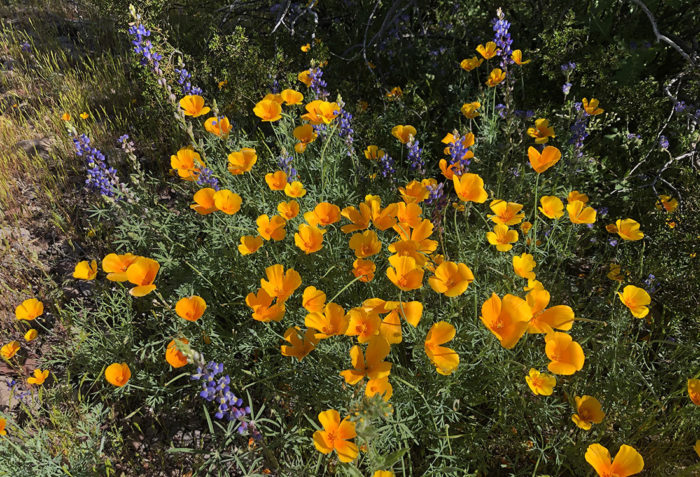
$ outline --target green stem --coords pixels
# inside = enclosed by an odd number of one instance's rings
[[[328,301],[328,303],[334,302],[337,297],[354,283],[358,281],[361,277],[362,276],[358,277],[357,277],[344,286],[341,290],[337,292],[335,296]]]
[[[538,193],[538,189],[540,174],[537,174],[535,189],[534,199],[533,214],[533,237],[531,241],[531,249],[536,248],[537,238],[537,228],[538,218],[537,213]]]

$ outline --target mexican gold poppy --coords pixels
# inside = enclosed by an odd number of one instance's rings
[[[601,423],[605,415],[605,414],[602,410],[602,404],[594,397],[586,395],[581,397],[575,396],[577,412],[572,417],[572,421],[580,428],[584,430],[590,430],[592,425]]]
[[[44,311],[44,306],[42,302],[35,298],[24,300],[21,304],[16,307],[15,311],[15,315],[18,320],[25,320],[30,321],[42,315]]]
[[[384,401],[388,401],[393,394],[393,388],[389,381],[389,377],[388,376],[381,378],[368,380],[365,390],[365,394],[367,397],[371,397],[375,395],[380,395]],[[388,475],[393,477],[393,472]],[[375,472],[375,477],[377,474]]]
[[[644,462],[642,457],[633,447],[626,445],[622,445],[614,459],[612,461],[609,451],[603,446],[595,442],[588,447],[585,456],[586,461],[594,468],[599,477],[627,477],[638,473],[642,471],[644,467]]]
[[[640,240],[644,237],[644,233],[640,231],[640,224],[636,221],[632,219],[620,219],[616,221],[617,232],[620,237],[625,240],[630,241],[636,241]]]
[[[71,115],[68,113],[64,113],[61,117],[62,120],[68,122],[66,121],[71,121]]]
[[[204,124],[205,130],[219,137],[225,138],[231,131],[232,127],[228,118],[224,116],[218,117],[211,117],[206,120]]]
[[[20,347],[20,343],[16,341],[12,341],[0,347],[0,354],[4,359],[8,360],[15,356],[15,354],[19,351]]]
[[[105,377],[107,381],[111,384],[115,386],[120,387],[124,386],[129,380],[131,376],[131,371],[126,363],[113,363],[108,366],[105,371]]]
[[[381,244],[376,233],[370,229],[361,233],[356,233],[351,236],[349,243],[349,247],[354,251],[356,258],[367,258],[380,252],[381,248]]]
[[[533,271],[536,265],[534,258],[531,254],[524,253],[519,256],[513,255],[512,262],[515,274],[520,277],[530,280],[535,278],[535,274]]]
[[[481,103],[477,101],[473,101],[475,102],[467,103],[463,104],[460,110],[465,117],[469,119],[473,119],[479,116],[481,114],[477,110],[481,107]]]
[[[546,146],[541,153],[535,148],[531,146],[528,150],[528,155],[531,166],[539,175],[554,165],[561,159],[561,151],[555,147],[551,146]]]
[[[464,149],[468,149],[475,144],[475,137],[473,133],[469,132],[460,138],[452,133],[447,133],[440,142],[447,145],[443,150],[444,154],[451,155],[451,150],[455,143],[461,143],[461,145]],[[467,150],[464,154],[460,159],[468,159],[474,157],[473,151]]]
[[[403,201],[407,204],[419,204],[429,197],[429,190],[425,185],[420,182],[413,180],[404,187],[399,187],[399,192],[401,195]]]
[[[374,262],[370,260],[361,259],[357,258],[353,263],[353,267],[352,271],[353,275],[357,278],[362,282],[369,282],[373,280],[376,270],[376,266]]]
[[[73,277],[77,279],[92,280],[96,278],[97,274],[97,263],[95,259],[90,262],[86,261],[82,261],[76,264],[73,274]]]
[[[622,302],[636,318],[644,318],[649,312],[648,306],[651,302],[651,297],[644,289],[631,285],[629,285],[624,288],[622,293],[618,292],[617,293]]]
[[[318,135],[314,130],[312,125],[308,124],[304,124],[296,127],[293,131],[293,136],[300,142],[294,145],[296,153],[303,153],[308,145],[316,139]]]
[[[83,119],[88,119],[90,115],[86,112],[84,112],[80,114],[80,117]]]
[[[373,337],[379,333],[381,324],[381,320],[378,314],[374,312],[369,312],[362,308],[353,308],[347,314],[349,322],[345,334],[348,336],[357,336],[358,342],[363,343],[370,341]]]
[[[201,169],[204,165],[200,155],[190,146],[179,149],[176,154],[171,156],[171,167],[176,170],[180,178],[191,181],[197,180]]]
[[[323,246],[323,235],[326,231],[314,225],[300,224],[297,232],[294,236],[295,245],[307,254],[313,253],[319,251]]]
[[[277,264],[266,268],[266,275],[267,279],[261,279],[261,287],[272,297],[276,297],[279,301],[284,302],[301,284],[301,277],[298,272],[291,268],[285,272],[283,265]]]
[[[529,291],[526,297],[527,302],[531,309],[532,315],[528,328],[528,333],[548,333],[555,329],[566,331],[571,329],[575,318],[573,310],[571,307],[564,305],[558,305],[550,308],[546,308],[550,301],[550,293],[543,288],[538,287]]]
[[[309,70],[306,70],[301,72],[297,75],[297,79],[308,87],[310,87],[312,81]]]
[[[553,393],[553,389],[556,385],[556,378],[553,376],[545,373],[541,373],[532,367],[529,371],[529,375],[524,378],[532,392],[536,395],[543,395],[548,396]]]
[[[487,45],[480,44],[477,46],[476,51],[481,54],[484,59],[488,60],[492,58],[497,55],[500,51],[497,46],[495,42],[490,41],[485,44]]]
[[[341,422],[339,413],[334,410],[328,410],[320,413],[318,417],[324,430],[314,431],[313,438],[314,444],[317,450],[324,454],[329,454],[335,449],[341,462],[350,462],[357,458],[359,451],[357,446],[348,440],[356,438],[355,424],[346,417]]]
[[[204,106],[204,98],[198,95],[188,95],[179,100],[179,104],[183,111],[186,116],[198,117],[208,113],[212,109]]]
[[[369,227],[372,216],[371,208],[365,203],[359,203],[359,209],[353,206],[349,206],[341,210],[341,216],[345,218],[351,222],[351,224],[343,225],[340,230],[344,233],[349,233],[361,230],[365,230]]]
[[[188,364],[188,359],[177,347],[175,340],[171,340],[167,346],[166,351],[165,358],[168,363],[175,369],[183,367]],[[179,341],[185,344],[189,344],[189,341],[185,338],[178,338],[178,342]]]
[[[444,375],[448,375],[454,372],[459,364],[459,355],[453,350],[441,345],[455,338],[456,331],[454,326],[444,321],[440,321],[432,325],[426,337],[424,344],[424,349],[431,362],[435,365],[438,373]]]
[[[493,292],[492,296],[483,303],[480,318],[482,322],[499,340],[502,346],[507,349],[512,349],[523,335],[527,329],[531,314],[530,308],[525,300],[510,294],[505,295],[503,300]]]
[[[349,325],[349,318],[342,307],[334,303],[328,303],[323,309],[323,311],[318,311],[307,314],[305,320],[305,326],[317,330],[317,333],[314,335],[316,339],[325,339],[333,336],[344,335]]]
[[[286,226],[286,221],[283,217],[276,215],[271,218],[268,215],[264,214],[259,216],[256,221],[258,233],[263,239],[268,240],[280,241],[284,239],[286,235],[285,224]]]
[[[291,200],[287,202],[279,202],[277,209],[279,213],[284,219],[288,221],[294,218],[298,215],[299,211],[299,204],[296,200]]]
[[[564,207],[563,203],[560,199],[555,196],[544,196],[540,198],[540,205],[539,209],[547,218],[554,219],[558,219],[563,216],[564,212],[563,211]]]
[[[448,297],[455,297],[462,294],[466,291],[469,284],[473,282],[474,276],[468,266],[462,263],[457,263],[449,261],[444,261],[435,269],[434,274],[428,281],[430,286],[435,292],[443,294]]]
[[[6,420],[5,418],[0,418],[0,436],[4,436],[7,435],[6,426],[7,421]]]
[[[221,189],[223,190],[216,191],[213,197],[216,208],[220,211],[228,215],[234,215],[239,211],[242,203],[242,199],[239,194],[238,194],[226,189]]]
[[[413,126],[409,125],[397,125],[392,128],[391,134],[396,138],[403,144],[407,143],[416,135],[417,131]]]
[[[285,195],[294,198],[299,198],[304,196],[307,192],[300,181],[294,181],[291,183],[287,183],[284,188]]]
[[[32,328],[27,331],[24,336],[25,341],[30,342],[37,338],[38,334],[37,330]]]
[[[252,316],[254,320],[263,322],[280,321],[283,317],[285,313],[285,306],[283,302],[279,301],[273,305],[272,303],[273,299],[264,289],[259,289],[257,295],[251,292],[246,297],[246,304],[254,311]]]
[[[177,315],[186,320],[191,322],[195,322],[201,318],[207,307],[205,300],[198,296],[194,295],[193,296],[181,298],[176,304],[175,309]]]
[[[656,204],[656,208],[660,210],[663,209],[667,212],[670,213],[674,212],[678,207],[679,204],[677,199],[671,197],[667,195],[660,195]]]
[[[372,200],[369,205],[372,212],[372,222],[375,228],[381,231],[394,227],[397,221],[396,216],[398,208],[398,203],[393,203],[383,208],[380,207],[380,202],[377,200]]]
[[[540,144],[547,143],[550,137],[556,137],[554,133],[554,128],[549,126],[548,120],[544,118],[540,118],[535,121],[535,127],[528,128],[527,133],[530,136],[535,139],[535,144]]]
[[[240,238],[240,244],[238,245],[238,249],[241,255],[248,255],[254,253],[259,249],[263,242],[263,238],[260,236],[245,235]]]
[[[687,388],[689,396],[692,402],[698,406],[700,406],[700,379],[688,379],[687,384]]]
[[[402,342],[402,337],[401,322],[397,311],[394,310],[387,314],[381,322],[379,330],[379,334],[387,340],[390,345],[397,344]]]
[[[294,105],[301,104],[304,98],[303,94],[297,91],[290,89],[284,89],[280,94],[281,98],[285,104],[290,105]]]
[[[234,175],[241,175],[251,170],[257,161],[258,157],[255,150],[251,148],[242,148],[241,150],[233,152],[228,155],[228,171]]]
[[[376,160],[380,159],[385,156],[385,152],[375,145],[369,145],[364,152],[365,157],[369,160]]]
[[[424,254],[429,254],[435,251],[438,245],[437,241],[429,239],[433,232],[434,226],[429,219],[423,219],[419,224],[411,228],[410,235],[403,224],[395,225],[394,229],[398,234],[404,243],[412,241],[415,245],[415,250]],[[401,242],[395,242],[388,247],[392,253],[400,253],[398,245]],[[418,266],[422,267],[427,258],[423,255]],[[417,263],[419,261],[416,257]]]
[[[588,195],[580,192],[576,190],[573,190],[568,194],[567,198],[567,202],[572,202],[578,200],[584,203],[584,204],[588,203],[589,199]]]
[[[265,176],[265,180],[269,188],[274,191],[279,191],[284,190],[288,183],[286,173],[280,170],[273,173],[267,173]]]
[[[513,246],[510,244],[517,242],[519,236],[517,231],[509,229],[508,226],[501,224],[496,224],[492,232],[487,232],[486,236],[489,243],[496,246],[497,250],[501,252],[506,252],[512,249]]]
[[[497,199],[491,202],[489,207],[495,213],[492,215],[488,215],[488,218],[497,224],[510,225],[515,225],[520,223],[523,219],[525,214],[520,212],[524,206],[518,203],[503,201],[505,200]]]
[[[215,204],[214,195],[217,191],[212,188],[203,188],[195,193],[193,199],[195,203],[190,205],[191,208],[201,215],[207,215],[216,211],[217,209]]]
[[[387,270],[387,277],[400,289],[404,291],[408,291],[421,288],[424,274],[423,270],[417,267],[415,258],[404,256],[393,255],[389,259],[390,266]]]
[[[545,353],[551,361],[548,365],[549,371],[555,374],[566,375],[571,375],[583,368],[585,358],[584,353],[579,343],[575,342],[570,335],[560,332],[550,332],[545,337]]]
[[[141,297],[146,295],[156,289],[156,285],[153,284],[160,267],[159,263],[155,260],[144,257],[138,257],[126,270],[127,281],[137,286],[128,291],[132,296]]]
[[[341,216],[339,207],[333,204],[326,202],[322,202],[317,204],[313,211],[308,212],[303,215],[308,224],[314,226],[318,225],[324,227],[328,226],[339,221]]]
[[[610,279],[616,281],[622,282],[624,278],[621,272],[622,270],[620,265],[619,264],[611,263],[609,266],[609,271],[606,276]]]
[[[313,125],[326,124],[330,124],[340,112],[340,108],[338,104],[334,102],[330,102],[319,100],[315,100],[305,105],[307,112],[300,117],[306,120]]]
[[[521,66],[530,62],[532,60],[527,60],[523,61],[522,56],[522,52],[519,48],[515,50],[514,49],[511,55],[511,58],[515,64],[521,65]]]
[[[575,224],[591,224],[595,222],[597,214],[596,210],[591,207],[586,207],[583,202],[579,200],[576,200],[568,203],[566,208],[571,222]]]
[[[587,114],[592,116],[601,114],[605,111],[597,106],[599,106],[599,100],[595,99],[596,98],[591,98],[590,103],[587,98],[583,98],[582,103],[583,107]]]
[[[392,365],[392,363],[383,360],[388,356],[390,350],[390,346],[382,336],[374,336],[369,342],[364,355],[360,346],[356,345],[351,348],[350,354],[352,365],[351,369],[345,370],[340,373],[348,384],[353,385],[357,384],[365,377],[372,379],[377,379],[389,376]]]
[[[139,257],[130,253],[120,255],[113,253],[109,253],[102,261],[102,270],[107,273],[106,278],[111,281],[123,282],[128,280],[126,272],[130,265]]]
[[[483,63],[484,59],[481,59],[476,56],[471,57],[473,58],[463,59],[460,63],[460,67],[466,71],[471,71],[479,66]]]
[[[281,115],[282,109],[280,103],[274,100],[270,99],[263,99],[256,104],[253,110],[254,114],[258,117],[264,122],[275,122],[281,119]]]
[[[452,179],[456,192],[460,200],[467,202],[483,203],[487,200],[488,195],[484,187],[484,181],[479,175],[471,173],[465,173],[460,176],[454,175]]]
[[[532,227],[532,223],[528,221],[525,221],[521,223],[519,228],[524,235],[527,235],[531,229]]]
[[[312,351],[318,342],[318,340],[314,335],[314,330],[310,329],[306,330],[303,335],[298,327],[289,327],[284,334],[284,339],[290,344],[283,344],[281,347],[281,354],[284,356],[294,357],[300,361]]]
[[[325,293],[313,286],[307,286],[302,295],[302,306],[310,313],[321,312],[326,305],[326,301],[327,297]]]
[[[488,87],[494,87],[504,81],[507,73],[503,71],[499,68],[494,68],[491,72],[486,82]]]
[[[399,202],[397,205],[396,216],[398,223],[395,227],[407,227],[414,228],[420,225],[422,218],[421,219],[422,209],[417,203],[410,202],[412,203]]]

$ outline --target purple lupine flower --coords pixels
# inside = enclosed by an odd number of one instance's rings
[[[408,153],[407,157],[410,162],[411,169],[416,170],[422,175],[424,175],[424,169],[425,163],[422,157],[422,153],[423,149],[419,145],[419,141],[414,138],[405,145],[408,149]]]
[[[129,28],[128,33],[133,37],[132,44],[134,47],[134,51],[142,57],[140,61],[142,65],[149,65],[159,77],[162,76],[162,70],[160,69],[159,62],[162,58],[162,56],[153,50],[153,46],[151,42],[148,38],[151,34],[151,31],[145,28],[141,21],[140,15],[136,15],[136,22]]]
[[[213,175],[213,171],[207,167],[203,167],[200,171],[197,177],[196,183],[204,187],[209,187],[213,189],[218,191],[220,188],[218,179]]]
[[[90,140],[84,133],[73,138],[74,145],[76,149],[76,155],[84,159],[87,167],[87,178],[85,182],[88,188],[98,192],[102,195],[110,197],[114,197],[117,191],[121,189],[119,180],[116,169],[107,165],[105,156],[102,152],[90,145]]]
[[[183,94],[188,95],[201,95],[202,89],[198,87],[191,84],[191,75],[183,66],[182,68],[173,70],[179,75],[177,82],[178,84],[182,85],[182,90]]]
[[[396,172],[394,166],[395,161],[388,154],[384,154],[384,156],[380,157],[379,160],[381,168],[382,168],[381,173],[383,177],[391,177],[393,181],[393,174]]]
[[[322,79],[323,73],[321,68],[316,67],[309,70],[309,76],[311,80],[311,84],[310,86],[312,90],[315,94],[317,98],[321,99],[325,99],[329,96],[329,92],[325,89],[327,85],[326,81]]]
[[[572,83],[568,82],[567,82],[562,86],[562,90],[565,95],[568,95],[572,86]]]
[[[225,419],[239,422],[238,432],[243,435],[248,429],[257,440],[262,436],[254,424],[245,417],[250,414],[250,407],[244,405],[243,400],[237,397],[230,389],[230,378],[227,374],[217,378],[217,375],[223,373],[223,364],[213,362],[209,362],[204,368],[200,367],[197,368],[197,373],[191,375],[191,379],[201,381],[202,389],[199,396],[209,402],[214,402],[218,404],[217,411],[214,415],[217,419]]]
[[[561,65],[561,69],[563,73],[572,72],[576,67],[576,63],[572,62],[569,62],[569,63]]]
[[[501,119],[505,119],[506,115],[506,105],[501,103],[497,104],[496,104],[495,108],[498,113],[498,114]]]
[[[583,155],[582,150],[584,141],[589,135],[587,128],[589,117],[583,108],[581,103],[578,102],[574,104],[575,108],[578,112],[577,118],[571,126],[570,129],[572,136],[568,142],[574,146],[576,157],[580,157]]]
[[[464,138],[457,133],[455,133],[453,137],[453,141],[448,144],[450,156],[451,156],[449,166],[452,166],[458,163],[458,166],[453,168],[454,174],[460,176],[467,171],[470,163],[470,159],[465,157],[469,151],[468,147],[464,145]]]
[[[31,46],[29,42],[25,41],[20,45],[23,52],[30,52],[31,50]]]
[[[685,102],[683,101],[677,101],[674,106],[674,110],[677,112],[681,112],[688,108]]]
[[[669,142],[667,138],[663,135],[662,134],[659,138],[659,144],[662,149],[668,149],[669,145]]]
[[[649,274],[647,278],[643,281],[644,287],[645,290],[650,294],[652,294],[657,290],[658,286],[656,282],[656,278],[654,274]]]
[[[287,177],[287,181],[290,183],[294,181],[297,177],[297,173],[296,169],[292,165],[293,157],[288,154],[286,155],[282,155],[278,158],[278,162],[280,167],[285,173]]]
[[[614,247],[618,245],[618,240],[613,238],[612,238],[608,240],[609,245]]]
[[[351,122],[353,118],[353,115],[345,109],[345,104],[341,100],[340,105],[341,109],[338,112],[339,127],[338,134],[345,142],[348,156],[352,156],[354,153],[353,137],[354,133]]]
[[[513,42],[509,32],[511,24],[505,19],[505,15],[500,7],[497,11],[497,17],[491,20],[494,33],[494,41],[500,50],[497,54],[501,57],[500,68],[505,69],[508,65],[514,63],[511,57],[512,53],[511,46]]]

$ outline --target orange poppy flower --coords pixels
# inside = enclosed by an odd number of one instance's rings
[[[49,370],[34,369],[33,376],[31,376],[27,379],[27,383],[29,384],[42,385],[45,381],[49,375]]]
[[[447,145],[443,150],[444,154],[449,155],[451,154],[452,145],[458,140],[453,133],[447,133],[440,142]],[[469,148],[475,144],[475,137],[473,133],[469,132],[462,136],[459,140],[463,148]],[[461,159],[468,159],[474,157],[473,151],[468,150],[464,154]]]
[[[327,296],[323,291],[316,288],[317,287],[309,286],[305,288],[302,297],[302,306],[310,313],[320,312],[324,309]],[[308,323],[306,326],[309,327]]]
[[[535,144],[542,144],[548,142],[549,137],[556,137],[554,133],[553,127],[550,127],[547,119],[543,118],[540,118],[535,121],[535,127],[528,128],[527,133],[530,136],[535,139]]]
[[[241,255],[248,255],[256,252],[261,246],[263,242],[263,238],[260,236],[245,235],[240,238],[240,244],[238,245],[238,249]]]
[[[576,200],[568,203],[566,208],[571,222],[575,224],[591,224],[595,222],[597,214],[596,210],[591,207],[586,207],[582,201]]]
[[[299,73],[298,72],[297,78],[300,82],[304,83],[309,88],[312,82],[312,81],[309,70],[306,70]]]
[[[479,116],[481,114],[476,110],[481,107],[481,103],[477,101],[469,103],[463,104],[460,110],[465,117],[469,119],[473,119]]]
[[[288,356],[297,358],[300,361],[314,349],[319,340],[314,337],[314,330],[308,329],[301,335],[299,327],[289,327],[284,334],[284,339],[291,344],[281,346],[281,352],[283,356]]]
[[[372,212],[372,222],[375,228],[381,231],[383,231],[393,227],[397,223],[396,217],[398,209],[398,203],[393,203],[381,209],[379,200],[371,200],[369,204]]]
[[[27,342],[31,342],[32,341],[38,337],[38,332],[37,330],[32,328],[33,329],[30,329],[25,333],[24,338]]]
[[[622,302],[636,318],[644,318],[649,312],[648,306],[651,302],[651,297],[644,289],[631,285],[629,285],[624,288],[622,293],[618,292],[617,293]]]
[[[423,270],[417,267],[416,261],[413,257],[394,255],[389,258],[390,267],[387,270],[387,277],[400,289],[404,291],[408,291],[421,288],[424,274]]]
[[[677,209],[679,204],[678,200],[668,195],[660,195],[656,204],[656,208],[660,210],[664,209],[666,212],[671,213]]]
[[[230,190],[222,189],[223,190],[216,191],[213,197],[216,208],[228,215],[234,215],[239,211],[242,203],[242,199],[239,194],[231,192]]]
[[[281,106],[279,102],[272,99],[263,99],[256,104],[253,110],[254,114],[258,117],[264,122],[275,122],[281,119],[282,115],[281,114],[282,110]]]
[[[179,149],[176,154],[171,156],[171,167],[176,170],[180,178],[191,181],[197,180],[201,169],[204,165],[200,155],[190,146]]]
[[[472,56],[474,57],[467,59],[463,59],[460,63],[460,67],[466,71],[471,71],[476,68],[480,66],[483,63],[484,59],[480,59],[476,56]]]
[[[417,131],[414,126],[408,125],[397,125],[392,128],[391,134],[396,138],[403,144],[408,143],[411,139],[411,138],[416,136]]]
[[[687,388],[689,397],[695,405],[700,406],[700,379],[688,379],[687,384]]]
[[[185,116],[199,117],[210,112],[210,108],[204,106],[204,98],[198,95],[188,95],[179,100],[179,105],[184,111]]]
[[[370,398],[375,395],[380,395],[385,402],[389,400],[393,394],[393,388],[389,381],[389,377],[387,376],[382,378],[368,380],[365,390],[365,395]],[[389,473],[389,475],[385,475],[379,474],[379,477],[392,477],[394,473]],[[373,477],[377,477],[377,473],[382,471],[377,471]]]
[[[231,124],[227,117],[222,116],[220,117],[211,117],[206,120],[204,124],[205,130],[219,137],[226,137],[230,132],[232,128]]]
[[[290,89],[285,89],[279,94],[284,103],[288,105],[294,105],[301,104],[304,98],[303,94],[297,91]]]
[[[495,56],[500,52],[495,42],[490,41],[485,44],[487,45],[480,44],[477,46],[476,51],[481,54],[484,59],[489,60]]]
[[[536,395],[544,395],[548,396],[553,393],[553,389],[556,385],[556,378],[553,376],[545,373],[541,373],[532,367],[529,371],[529,375],[524,378],[532,392]]]
[[[280,321],[283,317],[285,313],[285,307],[284,302],[278,301],[275,305],[272,304],[273,298],[263,289],[259,289],[257,295],[251,292],[246,297],[246,304],[254,311],[252,316],[254,320],[263,322]]]
[[[523,205],[517,203],[504,201],[505,200],[497,199],[490,202],[490,208],[494,213],[494,215],[488,215],[488,218],[497,224],[510,225],[515,225],[519,223],[523,220],[525,213],[517,213],[522,210]]]
[[[369,227],[372,214],[369,205],[365,203],[359,203],[359,209],[353,206],[349,206],[341,210],[341,215],[352,223],[341,227],[341,231],[344,233],[349,233],[361,230],[365,230]]]
[[[316,100],[309,103],[305,106],[307,113],[303,114],[300,118],[307,120],[313,125],[326,124],[330,124],[333,120],[339,114],[340,108],[338,104],[334,102],[329,102],[320,100]]]
[[[118,255],[114,253],[111,253],[104,257],[102,264],[102,268],[107,274],[106,278],[111,281],[123,282],[128,280],[126,272],[130,265],[139,257],[130,253],[127,253],[122,255]]]
[[[228,155],[228,171],[234,175],[241,175],[251,170],[257,161],[258,157],[255,150],[251,148],[243,148],[239,151],[233,152]]]
[[[176,304],[175,309],[177,315],[182,318],[188,321],[195,322],[201,318],[207,307],[205,300],[198,296],[194,295],[193,296],[181,298]]]
[[[126,363],[113,363],[108,366],[105,371],[105,377],[107,381],[111,384],[115,386],[120,387],[124,386],[129,380],[131,376],[131,371]]]
[[[426,337],[424,344],[424,349],[431,362],[435,365],[438,373],[444,375],[448,375],[454,372],[459,364],[459,355],[453,350],[441,345],[455,338],[456,331],[454,326],[444,321],[440,321],[432,325]]]
[[[507,73],[503,71],[499,68],[494,68],[491,72],[486,82],[488,87],[494,87],[504,81]]]
[[[455,297],[462,294],[466,291],[469,284],[473,282],[474,276],[468,266],[462,263],[457,263],[449,261],[444,261],[434,270],[434,277],[429,278],[429,285],[435,292],[443,294],[448,297]]]
[[[636,241],[640,240],[644,237],[644,233],[640,231],[640,224],[636,221],[632,219],[620,219],[616,221],[617,232],[620,237],[625,240],[632,241]]]
[[[188,364],[188,359],[177,347],[175,340],[171,340],[167,346],[166,351],[165,358],[168,363],[175,369],[183,367]],[[185,338],[177,338],[182,343],[187,344],[190,342]]]
[[[419,224],[411,229],[410,232],[406,229],[405,224],[394,225],[394,229],[404,242],[414,242],[416,251],[429,254],[435,251],[438,245],[437,241],[428,239],[432,235],[434,228],[432,222],[428,219],[423,219]],[[401,255],[399,248],[400,242],[396,242],[388,247],[390,252],[394,253],[397,252]],[[426,259],[424,255],[420,260],[419,266],[422,267]]]
[[[16,341],[12,341],[0,347],[0,354],[4,359],[8,360],[15,356],[15,354],[19,351],[20,347],[20,343]]]
[[[266,240],[271,240],[280,241],[284,239],[286,235],[286,231],[285,228],[286,222],[284,218],[278,215],[276,215],[271,218],[264,214],[257,218],[256,223],[258,227],[257,229],[260,236]]]
[[[555,147],[551,146],[546,146],[541,153],[535,148],[531,146],[528,150],[528,155],[531,166],[539,175],[554,165],[561,159],[561,151]]]
[[[286,202],[279,202],[277,209],[280,214],[284,219],[288,221],[294,218],[298,215],[299,211],[299,206],[298,201],[293,200]]]
[[[593,423],[597,424],[601,423],[605,415],[602,409],[601,403],[594,397],[586,395],[580,397],[575,395],[575,400],[577,409],[577,413],[572,416],[572,421],[580,428],[586,430],[590,430]]]
[[[306,193],[306,189],[304,189],[302,183],[299,181],[294,181],[291,183],[287,183],[284,188],[285,195],[294,198],[298,198],[303,197]]]
[[[285,273],[283,265],[277,264],[266,268],[266,272],[267,280],[261,278],[261,287],[272,297],[276,297],[279,301],[283,302],[287,300],[301,284],[301,278],[298,272],[290,268]]]
[[[96,260],[92,260],[92,262],[82,261],[76,264],[73,274],[73,277],[77,279],[92,280],[96,278],[97,274],[97,264]]]
[[[68,113],[64,113],[61,117],[62,120],[68,122],[66,121],[71,121],[71,115]]]
[[[349,323],[345,333],[348,336],[357,336],[358,342],[363,343],[368,342],[375,335],[379,334],[381,324],[381,320],[379,316],[376,312],[369,312],[362,308],[353,308],[347,313]]]
[[[349,323],[349,318],[342,307],[334,303],[329,303],[323,309],[323,314],[319,311],[307,314],[305,320],[305,326],[319,331],[314,335],[316,339],[325,339],[333,336],[344,335],[348,329]]]
[[[488,195],[484,188],[484,181],[479,175],[471,173],[465,173],[460,176],[454,175],[452,178],[456,193],[460,199],[465,202],[470,202],[483,203],[487,200]]]
[[[357,258],[366,258],[381,252],[381,243],[378,238],[376,232],[367,229],[367,231],[353,234],[349,242],[349,247],[354,251]]]
[[[375,145],[369,145],[364,152],[366,159],[371,160],[377,160],[385,156],[385,152]]]
[[[532,223],[528,221],[527,221],[520,223],[520,228],[521,232],[525,235],[527,235],[529,231],[530,231],[532,227]]]
[[[519,236],[517,230],[510,230],[507,225],[497,224],[491,232],[487,232],[486,237],[489,243],[496,246],[497,250],[501,252],[506,252],[512,249],[512,243],[517,242]]]
[[[572,190],[568,195],[567,198],[567,202],[572,202],[578,200],[583,201],[581,202],[586,203],[589,201],[589,197],[587,195],[576,190]]]
[[[313,437],[314,444],[317,450],[324,454],[329,454],[335,449],[341,462],[350,462],[357,458],[359,451],[356,445],[348,440],[356,437],[355,424],[349,421],[349,417],[344,418],[341,422],[339,413],[334,410],[328,410],[320,413],[318,417],[323,429],[314,432]]]
[[[203,188],[195,193],[193,199],[195,203],[189,206],[198,213],[202,215],[207,215],[217,210],[215,203],[214,196],[216,190],[212,188]]]
[[[304,214],[304,218],[310,225],[314,226],[319,225],[325,227],[330,225],[339,221],[341,215],[339,206],[326,202],[322,202],[317,204],[313,211],[310,211]]]
[[[416,203],[411,203],[399,202],[397,204],[396,217],[398,224],[394,227],[409,227],[414,228],[420,226],[421,220],[422,208]]]
[[[591,98],[590,103],[587,98],[583,98],[582,103],[583,107],[587,114],[592,116],[601,114],[605,111],[597,106],[599,106],[599,100],[595,99],[596,98]]]
[[[298,231],[294,236],[295,245],[307,254],[313,253],[319,251],[323,246],[323,235],[326,231],[313,225],[303,224],[299,224]]]
[[[545,337],[546,344],[545,349],[546,354],[551,361],[548,366],[549,371],[555,374],[566,375],[571,375],[583,368],[585,358],[584,353],[579,343],[575,342],[570,335],[560,332],[550,332]]]
[[[585,459],[595,470],[600,477],[627,477],[638,473],[642,471],[644,466],[644,462],[642,457],[633,447],[623,444],[612,462],[609,451],[603,446],[595,442],[589,446],[585,455]]]
[[[392,310],[381,322],[379,330],[379,334],[386,339],[386,340],[390,345],[400,343],[402,342],[402,336],[401,323],[398,312],[396,310]]]
[[[360,346],[356,345],[351,348],[350,353],[353,368],[339,372],[348,384],[353,385],[357,384],[365,377],[372,379],[377,379],[389,376],[392,365],[392,363],[384,361],[390,351],[390,346],[386,340],[381,336],[374,336],[369,342],[364,356]]]
[[[353,267],[352,272],[355,277],[359,278],[359,281],[367,283],[373,280],[376,271],[376,267],[375,263],[370,260],[366,260],[357,258],[353,263]]]
[[[530,62],[532,60],[529,60],[523,61],[522,56],[522,51],[519,49],[517,49],[512,51],[511,58],[515,64],[517,64],[521,66]]]
[[[139,257],[126,269],[126,276],[128,281],[137,286],[128,291],[132,296],[141,297],[146,295],[156,289],[156,285],[153,284],[160,267],[159,263],[155,260],[144,257]]]
[[[42,315],[44,311],[44,306],[42,302],[35,298],[24,300],[21,304],[16,307],[15,311],[15,315],[18,320],[25,320],[30,321]]]
[[[308,124],[304,124],[297,127],[293,130],[293,134],[300,142],[296,144],[294,148],[297,153],[303,153],[308,145],[316,139],[318,135],[314,130],[312,125]]]
[[[287,177],[285,171],[277,171],[274,173],[269,173],[265,175],[265,180],[269,188],[274,191],[284,190],[287,185]]]
[[[531,280],[535,278],[535,274],[532,270],[535,268],[536,264],[532,255],[527,253],[524,253],[519,256],[513,256],[512,261],[513,266],[515,274],[520,277],[526,279]]]
[[[526,297],[527,302],[531,309],[532,315],[528,328],[528,333],[547,333],[551,332],[553,328],[564,331],[567,331],[571,329],[575,318],[573,310],[568,306],[564,305],[559,305],[546,309],[550,301],[550,295],[548,291],[543,288],[537,288],[529,291]]]
[[[547,218],[554,219],[558,219],[563,216],[563,212],[564,206],[562,201],[558,198],[554,196],[544,196],[540,198],[541,207],[539,209]]]
[[[499,340],[502,346],[507,349],[511,349],[515,346],[526,330],[531,316],[531,311],[526,301],[520,298],[510,294],[505,295],[503,300],[493,292],[492,296],[483,303],[480,318],[482,322]]]
[[[420,182],[413,180],[404,187],[399,187],[399,191],[401,195],[403,201],[407,204],[413,203],[418,204],[422,202],[429,197],[429,193],[427,187]]]

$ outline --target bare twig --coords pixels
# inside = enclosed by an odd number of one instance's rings
[[[654,17],[650,11],[644,3],[640,0],[629,0],[633,3],[639,6],[644,12],[647,16],[650,22],[655,36],[657,41],[662,41],[666,43],[672,47],[676,50],[689,62],[695,67],[695,62],[693,58],[687,53],[676,43],[666,36],[659,31],[657,23]]]

